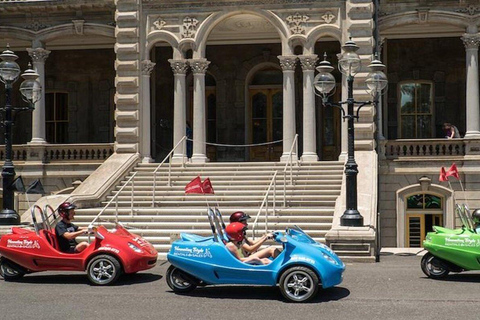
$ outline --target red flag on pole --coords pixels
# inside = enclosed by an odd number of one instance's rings
[[[449,176],[452,176],[459,180],[460,180],[460,178],[458,170],[455,164],[456,163],[453,163],[446,173],[447,180]]]
[[[200,176],[197,176],[197,177],[187,184],[185,188],[185,194],[203,194],[202,182]]]
[[[202,185],[203,191],[206,194],[214,194],[214,190],[210,180],[211,179],[207,178],[203,181]]]
[[[441,169],[439,179],[440,182],[446,181],[448,180],[446,174],[445,168],[443,167],[441,167]]]

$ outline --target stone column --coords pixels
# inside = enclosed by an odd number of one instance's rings
[[[313,83],[314,81],[314,70],[318,59],[317,55],[306,55],[299,57],[303,72],[303,153],[301,157],[302,161],[318,161],[318,156],[316,152],[316,127],[315,96]]]
[[[173,147],[186,135],[186,73],[188,69],[188,65],[186,60],[179,60],[169,59],[174,75],[174,113],[173,136]],[[186,156],[186,145],[182,144],[177,147],[173,153],[172,162],[178,163],[182,163]]]
[[[281,162],[285,162],[289,160],[289,153],[296,133],[295,114],[295,86],[294,75],[297,58],[297,56],[278,56],[283,73],[283,153],[280,160]],[[293,149],[292,159],[297,160],[296,148]]]
[[[465,138],[480,138],[480,118],[479,95],[479,85],[478,62],[478,49],[480,41],[480,35],[468,33],[463,35],[462,39],[466,49],[466,72],[467,76],[466,83],[466,116],[467,120],[466,127],[466,133]]]
[[[193,112],[193,146],[192,163],[205,163],[209,160],[206,156],[206,122],[205,99],[205,74],[210,61],[207,61],[204,57],[199,59],[190,59],[189,62],[191,68],[194,76],[194,89]]]
[[[32,139],[28,144],[43,144],[47,143],[46,139],[45,116],[45,91],[46,87],[45,80],[45,62],[49,55],[51,51],[40,48],[26,48],[29,54],[33,61],[33,67],[39,75],[38,81],[39,81],[42,87],[41,97],[40,100],[35,103],[35,109],[32,114]]]
[[[150,85],[150,76],[156,64],[149,60],[143,60],[142,63],[142,125],[141,123],[142,133],[141,154],[143,158],[142,161],[144,163],[148,163],[153,162],[151,155],[151,108]]]

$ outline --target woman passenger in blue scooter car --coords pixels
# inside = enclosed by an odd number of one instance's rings
[[[280,254],[280,250],[274,247],[267,248],[257,251],[264,242],[270,239],[274,239],[273,233],[269,233],[264,235],[255,241],[248,239],[245,235],[242,243],[240,253],[246,257],[253,255],[262,258],[276,258]],[[250,219],[250,216],[241,211],[237,211],[230,216],[230,224],[235,223],[241,223],[247,230],[248,226],[248,219]]]
[[[246,256],[244,254],[243,245],[246,239],[245,236],[247,228],[243,223],[235,222],[228,225],[225,230],[230,241],[226,244],[226,248],[239,260],[245,263],[252,264],[263,265],[268,264],[272,261],[266,257],[261,257],[257,254],[261,252]]]

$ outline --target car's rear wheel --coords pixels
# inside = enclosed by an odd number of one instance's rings
[[[25,273],[20,266],[19,266],[13,262],[1,256],[0,261],[0,276],[4,278],[5,281],[13,281],[21,279],[25,274]]]
[[[166,276],[166,280],[168,285],[174,292],[179,293],[186,293],[190,292],[195,289],[197,285],[188,274],[174,266],[170,266],[167,271]]]
[[[422,258],[421,263],[421,267],[424,274],[433,279],[443,279],[449,274],[450,270],[445,268],[439,259],[435,257],[435,256],[428,252]]]
[[[296,266],[288,269],[284,271],[280,279],[279,284],[280,290],[283,296],[290,301],[295,302],[305,302],[314,297],[318,290],[319,285],[319,281],[318,277],[315,272],[310,269],[306,267],[300,266]]]
[[[95,285],[109,285],[115,282],[121,274],[122,268],[120,263],[117,258],[109,255],[100,255],[95,257],[88,263],[87,270],[87,275],[90,281]]]

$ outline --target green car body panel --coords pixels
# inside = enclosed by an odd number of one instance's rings
[[[423,243],[424,248],[435,256],[450,262],[466,270],[480,270],[480,234],[477,234],[476,232],[464,227],[459,229],[451,229],[435,226],[434,228],[435,232],[429,232],[426,237]]]

